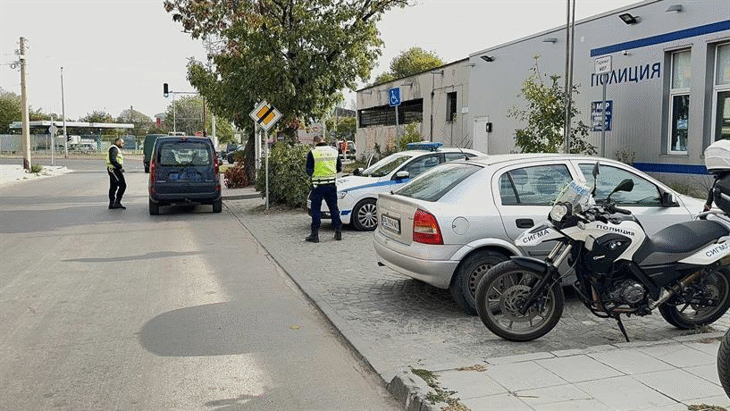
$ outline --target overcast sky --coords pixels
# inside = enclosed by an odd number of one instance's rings
[[[186,79],[186,64],[190,56],[202,61],[206,55],[201,42],[191,40],[162,8],[162,0],[0,0],[0,88],[20,94],[20,71],[9,66],[17,59],[15,54],[21,36],[27,39],[27,89],[30,107],[61,114],[61,66],[63,70],[66,114],[68,118],[76,119],[96,110],[103,110],[115,116],[131,106],[150,117],[165,110],[172,100],[162,97],[162,83],[167,82],[174,91],[193,91]],[[416,45],[434,52],[446,62],[464,58],[473,52],[566,24],[566,0],[412,0],[415,6],[388,12],[378,26],[386,47],[371,78],[388,69],[390,61],[402,51]],[[622,0],[576,0],[576,20],[637,2]]]

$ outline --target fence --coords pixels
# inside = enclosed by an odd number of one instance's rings
[[[110,146],[112,142],[103,140],[98,136],[81,136],[82,140],[87,141],[93,141],[89,144],[81,144],[69,146],[69,153],[84,153],[105,152]],[[22,135],[0,135],[0,154],[9,154],[13,155],[22,154]],[[30,146],[31,152],[37,155],[51,155],[51,134],[35,134],[30,136]],[[141,146],[134,136],[122,136],[125,140],[125,150],[136,151],[141,150]],[[64,142],[62,136],[57,136],[55,153],[63,153],[64,149]]]

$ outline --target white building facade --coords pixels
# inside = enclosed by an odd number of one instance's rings
[[[575,22],[573,83],[578,86],[578,94],[574,96],[574,105],[581,112],[572,122],[582,121],[590,127],[589,140],[603,156],[617,159],[618,153],[631,154],[635,167],[649,172],[674,175],[705,174],[703,150],[717,139],[730,138],[730,1],[676,0],[672,1],[649,0]],[[473,53],[468,58],[436,70],[368,89],[358,91],[359,127],[357,135],[367,149],[369,141],[379,141],[380,134],[397,134],[385,127],[374,127],[362,122],[361,113],[382,101],[369,99],[363,92],[400,86],[405,105],[409,98],[423,98],[421,133],[426,138],[452,146],[473,148],[489,154],[500,154],[517,150],[514,138],[515,130],[526,126],[508,113],[515,108],[525,108],[527,103],[519,94],[523,83],[530,75],[537,55],[539,71],[546,76],[558,75],[563,85],[566,65],[566,30],[565,26]],[[611,69],[606,76],[607,126],[604,149],[601,153],[601,106],[604,77],[595,75],[597,58],[611,61]],[[440,95],[429,98],[431,79],[443,82],[457,93],[454,107],[449,107]],[[440,109],[458,113],[454,133],[448,133],[448,123],[440,123]],[[435,120],[435,134],[429,135],[432,108]],[[410,89],[400,84],[411,82],[420,86],[409,94]],[[441,71],[459,74],[441,79]]]

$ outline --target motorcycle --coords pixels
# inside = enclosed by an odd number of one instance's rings
[[[564,302],[562,279],[574,273],[577,279],[573,285],[579,299],[595,316],[614,319],[627,342],[629,338],[620,316],[645,316],[657,309],[668,323],[680,329],[690,329],[711,324],[722,316],[730,306],[730,232],[722,220],[730,224],[727,213],[720,210],[709,210],[699,214],[699,219],[671,225],[649,238],[638,220],[629,211],[616,206],[610,197],[617,192],[633,190],[633,180],[627,179],[620,182],[604,201],[595,202],[596,181],[601,167],[597,162],[593,170],[593,188],[581,180],[573,180],[559,195],[550,212],[547,221],[521,234],[514,242],[519,246],[533,246],[549,241],[555,241],[555,246],[544,261],[529,257],[515,257],[490,269],[479,282],[476,294],[476,307],[480,319],[491,332],[505,339],[515,341],[529,341],[543,336],[556,326],[563,312]]]

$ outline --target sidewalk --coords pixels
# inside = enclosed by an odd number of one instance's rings
[[[249,199],[262,198],[262,195],[255,189],[253,185],[243,188],[227,188],[224,183],[222,186],[222,191],[221,195],[223,200],[236,200]]]
[[[588,411],[617,410],[688,410],[691,405],[694,410],[717,411],[730,406],[730,401],[719,384],[716,365],[716,355],[722,333],[693,335],[649,343],[625,343],[593,347],[583,350],[568,350],[489,359],[477,364],[457,364],[445,366],[434,372],[436,390],[429,388],[421,378],[407,369],[400,373],[387,385],[390,392],[405,405],[405,410],[440,410],[448,407],[446,403],[433,404],[427,397],[429,393],[445,392],[471,410],[549,411],[558,410],[584,410]],[[462,410],[454,407],[448,410]]]
[[[620,334],[613,323],[596,321],[581,305],[576,312],[567,309],[559,326],[545,337],[529,343],[511,343],[488,333],[477,318],[444,308],[448,292],[426,287],[377,267],[372,256],[371,233],[346,230],[343,242],[326,239],[316,248],[302,240],[308,232],[309,217],[301,211],[266,213],[259,210],[264,200],[253,188],[224,190],[224,198],[243,198],[247,200],[227,202],[227,206],[307,296],[322,312],[362,359],[369,364],[407,411],[556,410],[670,410],[719,411],[730,406],[730,402],[719,383],[716,366],[716,356],[720,338],[728,326],[727,315],[713,325],[715,332],[681,336],[658,315],[642,318],[633,317],[627,326],[634,342],[626,343],[617,338],[606,345],[605,336]],[[433,398],[459,400],[454,404],[432,401]],[[422,377],[433,381],[430,388]],[[587,340],[597,342],[587,345],[581,343]],[[703,404],[716,407],[699,408]],[[347,256],[345,261],[335,256]]]

